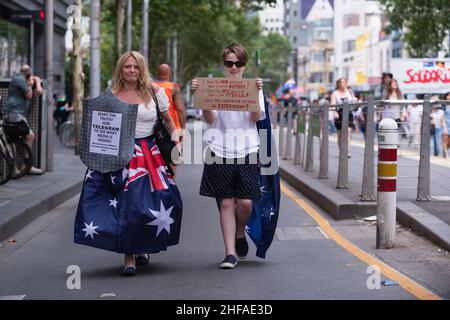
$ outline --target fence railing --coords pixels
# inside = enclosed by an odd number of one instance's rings
[[[427,201],[431,200],[430,187],[430,132],[431,126],[430,122],[431,108],[443,109],[446,105],[450,106],[450,101],[430,101],[430,96],[425,96],[423,100],[376,100],[370,95],[366,102],[352,103],[345,103],[341,105],[330,105],[282,106],[278,109],[271,109],[271,117],[275,126],[279,129],[279,154],[281,159],[292,160],[294,165],[302,166],[305,171],[314,171],[314,137],[320,138],[319,159],[319,179],[329,179],[329,129],[328,124],[329,112],[342,108],[342,117],[340,135],[338,169],[337,175],[336,188],[341,189],[349,188],[349,157],[348,129],[350,125],[349,120],[349,112],[359,107],[366,108],[365,119],[364,154],[360,201],[376,201],[375,186],[375,134],[377,120],[381,118],[383,111],[388,111],[393,107],[398,108],[400,115],[404,106],[421,105],[423,109],[421,116],[420,133],[410,133],[420,136],[419,153],[418,176],[404,176],[402,178],[417,179],[417,188],[416,201]],[[291,143],[294,135],[294,118],[296,123],[295,130],[295,142]],[[397,122],[401,126],[406,123],[401,120]],[[292,155],[292,145],[294,145],[294,151]]]

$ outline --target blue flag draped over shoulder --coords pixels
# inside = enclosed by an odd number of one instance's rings
[[[261,191],[261,198],[254,201],[252,214],[247,224],[246,230],[250,237],[257,247],[256,256],[261,258],[265,258],[268,249],[272,242],[276,229],[280,205],[280,180],[278,167],[279,167],[276,148],[273,140],[267,99],[265,97],[264,101],[266,118],[256,123],[260,138],[259,158],[261,163],[259,176]]]
[[[260,147],[258,152],[258,156],[260,163],[259,181],[261,192],[261,198],[253,201],[253,210],[245,229],[248,234],[257,247],[256,256],[265,259],[266,253],[272,242],[276,229],[280,205],[280,187],[279,166],[276,148],[272,135],[271,125],[267,98],[264,96],[265,119],[257,122],[257,127],[260,139]],[[220,211],[219,201],[216,198],[216,201]]]

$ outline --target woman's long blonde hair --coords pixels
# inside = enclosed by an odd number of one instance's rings
[[[124,85],[124,81],[122,75],[122,70],[125,64],[126,60],[130,57],[135,58],[139,67],[140,71],[140,75],[139,79],[137,83],[137,89],[139,96],[143,99],[146,104],[151,101],[152,97],[150,92],[152,83],[152,79],[145,60],[143,56],[139,52],[135,51],[128,51],[123,54],[118,60],[114,71],[113,78],[113,86],[112,90],[116,93],[122,89]]]

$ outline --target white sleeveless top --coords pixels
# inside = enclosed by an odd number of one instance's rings
[[[153,127],[156,121],[157,117],[156,105],[152,98],[151,102],[146,105],[143,103],[138,105],[138,109],[137,116],[135,134],[135,138],[142,138],[147,137],[153,134]],[[159,106],[161,112],[166,112],[169,108],[169,101],[163,89],[160,89],[156,94]]]

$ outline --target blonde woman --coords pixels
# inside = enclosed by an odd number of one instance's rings
[[[176,129],[168,111],[169,105],[165,92],[152,84],[152,80],[143,56],[139,52],[131,51],[122,55],[116,65],[113,78],[113,88],[106,90],[104,94],[112,94],[111,99],[117,99],[127,104],[137,104],[138,108],[135,132],[135,153],[128,165],[119,171],[104,174],[88,168],[84,181],[75,223],[75,242],[82,244],[125,254],[122,274],[128,276],[136,274],[136,265],[146,265],[149,260],[149,253],[156,253],[178,243],[181,225],[182,207],[181,197],[173,178],[154,141],[153,127],[157,118],[157,107],[172,134]],[[175,141],[179,146],[179,142],[174,133]]]

